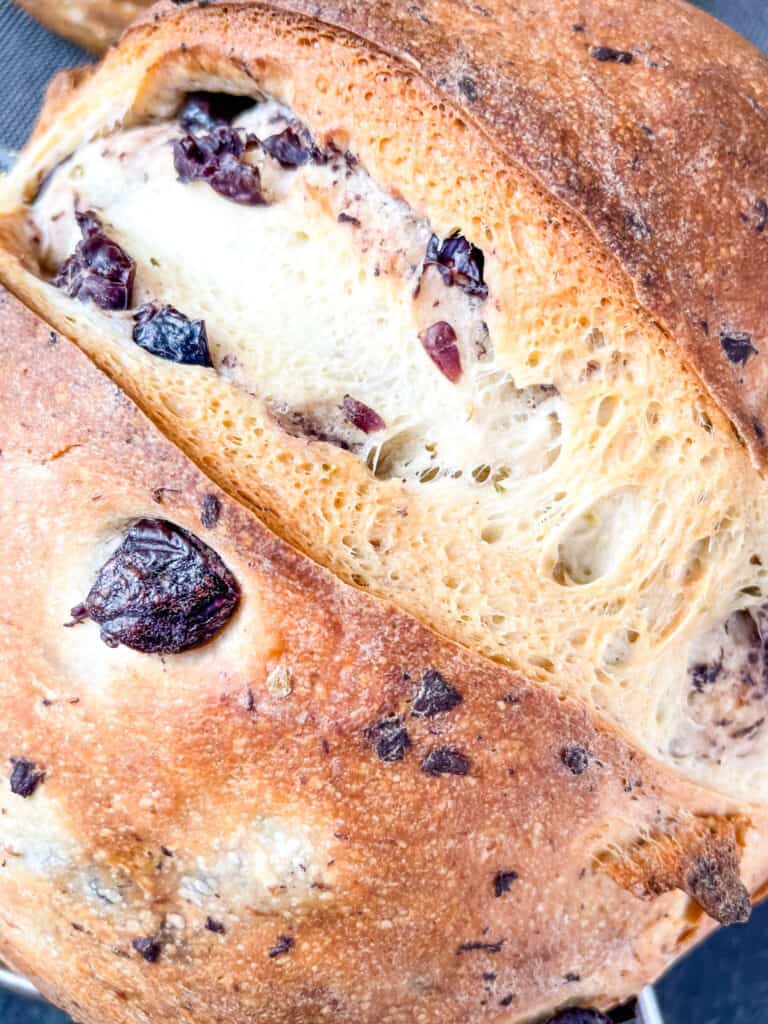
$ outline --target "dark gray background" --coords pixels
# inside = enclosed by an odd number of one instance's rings
[[[768,1024],[768,903],[754,912],[750,925],[723,930],[670,971],[657,988],[667,1024]],[[88,58],[74,47],[52,37],[11,5],[10,0],[0,0],[0,144],[13,148],[20,146],[28,133],[47,81],[57,68],[85,62]],[[699,7],[718,16],[768,51],[768,0],[698,0]],[[0,1024],[67,1024],[67,1018],[59,1012],[12,996],[0,994]]]

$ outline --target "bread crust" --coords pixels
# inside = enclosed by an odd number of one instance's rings
[[[276,538],[255,517],[212,485],[81,352],[5,293],[0,296],[0,420],[4,426],[0,515],[0,764],[26,757],[46,775],[28,799],[0,789],[0,830],[8,854],[0,871],[0,955],[35,981],[44,992],[83,1021],[172,1020],[343,1021],[519,1021],[566,1003],[607,1005],[629,996],[711,925],[681,892],[664,892],[664,862],[673,884],[697,871],[703,848],[730,875],[736,862],[751,889],[767,877],[763,818],[740,818],[735,807],[650,762],[594,715],[503,668],[446,642],[402,612],[339,581]],[[142,516],[161,516],[198,534],[224,559],[242,586],[242,612],[208,648],[165,659],[102,647],[94,625],[64,626],[89,572],[81,567],[101,538]],[[183,886],[244,821],[266,815],[292,816],[323,837],[324,881],[304,900],[257,909],[222,898],[217,904],[218,933]],[[435,717],[413,715],[411,702],[423,671],[435,668],[463,695],[462,703]],[[387,763],[377,758],[370,726],[399,714],[412,740],[401,761]],[[435,775],[419,766],[435,747],[460,749],[469,761],[468,775]],[[649,903],[637,899],[644,868],[634,851],[641,839],[660,850],[648,869]],[[277,662],[290,670],[290,694],[271,692],[267,678]],[[201,506],[214,493],[221,511],[212,529],[201,526]],[[628,856],[626,889],[617,884],[604,862]],[[148,936],[161,947],[156,962],[143,957],[132,943]],[[33,856],[31,834],[44,836],[46,857]],[[286,934],[294,941],[286,952],[270,956]],[[76,653],[93,630],[87,660]]]
[[[63,868],[15,858],[0,879],[0,952],[82,1020],[130,1019],[307,1021],[522,1021],[569,1002],[606,1006],[631,994],[710,926],[698,907],[672,888],[685,885],[725,921],[745,916],[745,890],[762,886],[768,875],[764,814],[712,795],[650,761],[592,711],[448,643],[394,608],[346,586],[272,535],[253,514],[226,497],[79,352],[6,295],[0,320],[4,470],[10,480],[1,503],[2,616],[11,626],[0,640],[0,756],[30,758],[47,776],[27,803],[7,805],[63,845]],[[652,70],[679,84],[696,69],[691,42],[705,30],[687,26],[671,69],[591,60],[583,33],[567,25],[571,4],[514,11],[500,5],[295,4],[163,4],[129,34],[106,68],[109,90],[62,81],[14,179],[29,200],[46,172],[82,137],[177,110],[180,67],[227,76],[228,84],[253,90],[256,70],[277,74],[289,48],[265,47],[265,21],[284,11],[361,54],[388,53],[396,73],[423,81],[486,137],[502,161],[520,163],[587,221],[630,273],[648,311],[661,318],[744,436],[761,361],[749,357],[739,398],[719,341],[696,339],[688,319],[701,286],[715,315],[742,316],[734,331],[752,330],[760,297],[716,283],[683,288],[684,271],[669,270],[662,302],[643,275],[685,247],[663,243],[663,216],[694,200],[685,183],[671,184],[669,152],[650,149],[642,173],[669,183],[669,195],[639,186],[618,197],[606,169],[610,165],[629,181],[629,146],[608,147],[603,120],[635,125],[637,91],[648,90]],[[70,655],[92,623],[65,631],[62,621],[83,593],[93,541],[138,517],[160,515],[200,534],[200,503],[213,493],[222,507],[216,530],[203,533],[236,575],[246,596],[240,616],[209,649],[159,664],[96,649],[86,662]],[[294,905],[225,906],[225,933],[208,927],[202,907],[184,900],[182,877],[243,824],[243,808],[292,817],[318,835],[329,879]],[[415,685],[432,668],[462,688],[463,704],[433,721],[409,715]],[[403,717],[412,743],[400,762],[383,764],[375,755],[376,724],[393,715]],[[420,766],[433,747],[458,749],[470,760],[468,775],[433,775]],[[38,310],[65,322],[23,275],[21,263],[2,253],[2,275]],[[594,40],[629,29],[618,6],[589,10]],[[82,895],[96,870],[121,883],[110,910]],[[710,224],[684,228],[688,275],[698,252],[711,255]],[[754,54],[731,40],[735,70],[722,76],[761,82]],[[760,157],[723,186],[729,201],[760,181]],[[295,680],[283,699],[270,692],[267,680],[287,657]],[[671,13],[689,10],[667,2],[640,7],[647,32]],[[576,144],[592,128],[599,133],[605,164]],[[734,265],[748,262],[750,245],[730,233]],[[153,963],[131,944],[138,939],[161,947]],[[625,221],[629,198],[649,232]],[[564,137],[555,126],[563,103],[572,114]],[[643,78],[630,90],[619,76],[639,69]],[[56,957],[46,957],[39,936],[52,934]],[[174,865],[160,869],[163,845],[174,852]],[[566,87],[578,70],[584,93]],[[617,290],[629,285],[613,262]],[[511,65],[501,66],[500,33]],[[538,60],[540,79],[522,59]]]

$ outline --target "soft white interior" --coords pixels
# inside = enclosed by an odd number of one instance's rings
[[[416,612],[430,604],[447,609],[438,626],[469,643],[484,635],[484,648],[536,675],[587,693],[649,750],[732,793],[768,800],[768,734],[762,713],[768,687],[764,662],[749,668],[756,683],[745,683],[744,667],[761,642],[765,538],[762,485],[743,474],[731,478],[733,439],[647,342],[633,330],[611,337],[596,316],[556,344],[534,324],[527,336],[497,344],[505,326],[494,289],[486,301],[445,285],[435,268],[422,269],[432,225],[344,156],[286,171],[262,153],[250,156],[261,168],[269,205],[246,207],[224,199],[203,182],[178,182],[170,142],[183,131],[171,122],[116,133],[83,147],[55,171],[31,212],[42,264],[53,270],[73,251],[79,238],[74,208],[97,210],[107,233],[138,261],[135,302],[166,301],[207,324],[214,370],[188,369],[246,394],[280,426],[293,434],[330,437],[341,446],[333,460],[359,462],[378,480],[399,481],[420,523],[424,577],[416,578],[393,525],[370,524],[370,542],[344,538],[344,566]],[[436,320],[450,321],[457,334],[464,374],[456,384],[449,381],[426,355],[418,334]],[[77,316],[116,341],[139,374],[148,356],[134,352],[131,314],[105,313],[73,301]],[[236,124],[264,139],[290,122],[290,111],[268,100],[241,115]],[[381,415],[387,427],[367,435],[346,421],[340,405],[349,394]],[[726,627],[741,608],[749,608],[753,629]],[[696,666],[716,662],[723,668],[703,687]],[[559,309],[546,311],[553,323],[563,320]],[[524,253],[525,227],[515,238]],[[439,546],[439,567],[429,558]]]
[[[417,300],[413,300],[431,230],[426,220],[376,186],[362,168],[348,165],[342,154],[330,162],[286,171],[269,158],[258,160],[271,204],[252,208],[225,201],[203,181],[180,187],[173,163],[170,141],[182,134],[177,123],[137,129],[88,145],[57,171],[38,202],[36,221],[42,233],[41,251],[46,262],[57,267],[74,248],[81,235],[74,218],[75,205],[102,213],[111,234],[131,253],[141,250],[134,304],[161,298],[207,324],[213,360],[220,373],[262,398],[285,423],[300,417],[349,445],[380,475],[431,479],[467,473],[479,500],[498,505],[497,495],[515,479],[546,467],[557,455],[561,428],[558,395],[535,388],[521,389],[493,360],[478,299],[444,285],[436,269],[427,270]],[[417,335],[440,319],[451,323],[458,336],[464,372],[458,384],[451,383],[427,356]],[[288,110],[269,100],[240,115],[234,124],[264,139],[292,122]],[[339,408],[346,394],[365,402],[383,418],[387,428],[367,436],[346,421]],[[337,220],[343,213],[360,223]]]

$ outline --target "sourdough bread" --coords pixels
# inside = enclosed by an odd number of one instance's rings
[[[95,699],[83,724],[85,757],[97,756],[95,735],[125,716],[146,748],[175,766],[153,789],[163,827],[189,828],[202,780],[177,747],[224,742],[232,704],[232,761],[221,756],[224,790],[207,795],[210,819],[184,854],[208,873],[169,878],[161,898],[126,857],[125,836],[135,831],[142,857],[164,842],[121,791],[134,766],[119,775],[92,814],[106,837],[103,856],[152,897],[143,933],[129,939],[135,896],[104,927],[105,944],[163,966],[127,1001],[155,1020],[182,1013],[213,1020],[231,994],[235,1018],[337,1020],[544,1018],[556,1006],[583,1001],[604,1007],[630,993],[702,931],[701,909],[724,923],[742,920],[766,875],[761,840],[767,796],[764,359],[767,80],[763,57],[706,17],[673,0],[647,0],[630,13],[618,4],[161,3],[93,71],[62,78],[14,172],[0,186],[0,277],[28,308],[8,300],[31,341],[25,372],[9,391],[4,422],[29,407],[68,438],[6,488],[9,522],[33,523],[26,570],[31,605],[42,602],[35,565],[61,565],[41,656],[25,628],[9,647],[9,686],[83,686]],[[51,784],[73,774],[61,736],[30,752],[9,750],[27,711],[9,717],[8,757],[15,757],[17,800],[4,819],[10,834],[28,835],[34,887],[47,894],[58,877],[33,838],[46,833],[29,808],[51,817],[66,877],[87,873],[102,854],[80,835],[86,798]],[[262,924],[278,932],[243,996],[243,969],[232,967],[231,990],[203,970],[196,938],[169,934],[196,902],[227,935],[196,882],[234,914],[245,957],[263,943]],[[496,843],[518,843],[536,867],[537,907],[550,921],[543,932],[530,904],[505,900],[521,870],[498,865],[478,907],[480,938],[461,938],[469,893]],[[524,727],[506,718],[493,725],[448,672],[421,653],[433,643],[477,672],[476,699],[517,708],[515,685],[543,703]],[[331,744],[318,725],[315,689],[333,704],[349,758],[302,774],[300,740]],[[385,931],[396,926],[378,901],[382,893],[407,906],[401,932],[383,937],[362,924],[359,984],[340,966],[356,914]],[[462,851],[449,855],[444,881],[417,895],[427,860],[435,859],[440,809],[459,815],[447,828]],[[330,823],[340,806],[369,828],[354,867],[342,863]],[[207,486],[212,508],[232,508],[232,532],[202,537],[186,494]],[[70,530],[29,509],[51,507],[74,443],[76,496]],[[341,656],[335,627],[313,620],[336,600],[379,618],[355,627]],[[533,771],[520,791],[538,808],[526,821],[498,809],[522,770],[499,753],[506,742]],[[247,760],[257,680],[280,710],[261,719],[265,762]],[[595,933],[584,969],[562,971],[581,987],[561,992],[550,965]],[[41,976],[33,950],[41,919],[29,918],[7,956]],[[334,953],[313,934],[307,960],[295,962],[293,923],[346,937]],[[569,824],[573,794],[550,781],[581,779],[601,811]],[[164,691],[114,709],[115,681],[125,673]],[[519,978],[505,993],[471,992],[465,956],[487,957],[480,981]],[[61,965],[47,974],[60,999],[72,998],[74,938],[61,946]],[[169,597],[160,563],[199,581],[185,592],[183,616]],[[89,986],[92,1019],[122,1019],[107,987]],[[132,576],[151,563],[158,581],[139,588],[148,623],[130,606]],[[35,314],[80,348],[41,348]],[[304,703],[292,703],[296,665],[315,651]],[[578,715],[595,733],[589,742],[572,739],[556,713]],[[293,802],[297,791],[332,786],[335,804]],[[105,395],[118,396],[142,430],[118,426]],[[346,659],[372,659],[370,680],[357,689]],[[378,808],[392,800],[409,827],[400,835]],[[67,882],[67,911],[84,910],[82,881]],[[85,499],[88,469],[105,478],[94,508]],[[40,407],[49,358],[62,386]],[[272,963],[295,964],[268,1001]],[[189,694],[208,695],[204,722],[188,712]],[[249,792],[244,818],[229,807],[230,788]],[[231,865],[204,845],[228,835]],[[280,598],[296,571],[307,597]],[[244,556],[241,550],[268,543],[281,554]],[[447,783],[447,804],[419,787]],[[24,888],[15,878],[5,892],[9,907]],[[702,124],[701,105],[722,111]],[[298,979],[317,977],[311,998]]]
[[[21,7],[51,30],[65,37],[92,52],[101,53],[114,41],[129,22],[150,6],[150,0],[63,0],[16,0]]]

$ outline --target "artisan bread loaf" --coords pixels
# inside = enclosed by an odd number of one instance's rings
[[[736,798],[766,800],[768,789],[762,590],[766,556],[765,485],[743,441],[761,465],[763,289],[749,286],[767,257],[762,219],[763,58],[684,6],[646,2],[641,23],[622,26],[615,4],[598,4],[583,25],[565,3],[518,25],[514,13],[463,13],[476,55],[463,54],[440,6],[417,13],[355,6],[348,28],[369,34],[371,45],[283,12],[193,4],[154,13],[72,94],[57,98],[4,190],[9,247],[3,261],[5,282],[87,351],[205,471],[293,544],[344,579],[389,599],[452,639],[600,708],[652,755]],[[82,300],[56,276],[85,239],[75,213],[91,211],[136,267],[128,305],[169,305],[206,325],[212,366],[195,367],[161,358],[135,342],[135,318]],[[671,160],[700,161],[701,134],[687,135],[698,91],[686,86],[716,72],[724,81],[705,101],[719,102],[730,87],[743,125],[707,127],[710,151],[732,144],[733,154],[693,175],[672,175]],[[551,181],[638,274],[635,289],[571,208],[547,194],[520,161],[541,173],[548,146]],[[235,93],[251,106],[180,117],[185,95],[200,90]],[[542,109],[568,96],[573,110],[558,122],[580,142],[563,154]],[[524,89],[532,95],[501,117],[498,92]],[[370,46],[396,50],[413,35],[407,67]],[[505,71],[494,49],[500,31],[518,72]],[[537,72],[549,58],[559,68],[546,96]],[[716,190],[704,227],[701,193]],[[606,40],[628,58],[604,60]],[[329,6],[326,22],[346,17]]]
[[[761,56],[717,24],[678,2],[557,4],[293,3],[165,3],[128,31],[96,70],[57,80],[32,140],[0,190],[0,278],[21,300],[6,334],[32,346],[4,401],[24,470],[6,488],[9,545],[30,532],[23,563],[9,557],[7,600],[50,611],[8,639],[7,744],[15,790],[0,826],[28,843],[0,898],[24,927],[4,933],[8,956],[67,1001],[83,984],[74,967],[103,954],[80,1016],[263,1020],[525,1020],[580,1001],[603,1007],[629,994],[702,931],[701,910],[726,924],[743,919],[766,873],[761,840],[768,794],[765,639],[765,309],[768,79]],[[73,689],[94,699],[55,730],[31,700]],[[50,968],[33,952],[55,891],[57,912],[85,930],[61,931]],[[103,861],[130,893],[89,902],[90,874]],[[101,764],[99,801],[72,783],[75,756]],[[70,494],[72,525],[48,521],[58,492]],[[63,851],[50,863],[32,841],[47,827]],[[33,313],[52,326],[59,343],[42,348]],[[522,724],[516,687],[541,703]],[[510,843],[518,864],[486,865]],[[527,872],[531,901],[509,899]],[[28,454],[30,430],[49,454]],[[571,714],[591,733],[574,739]]]
[[[18,4],[48,28],[93,52],[101,53],[117,38],[124,27],[150,5],[151,0],[17,0]]]

